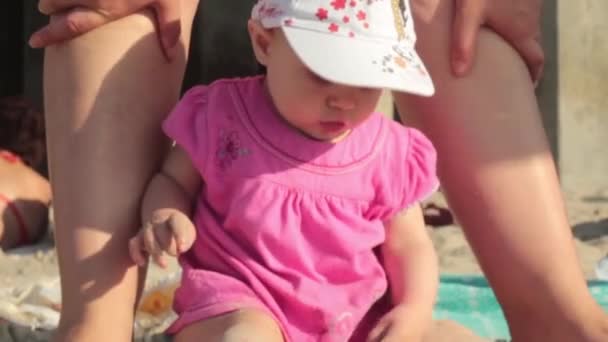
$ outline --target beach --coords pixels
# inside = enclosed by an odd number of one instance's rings
[[[52,239],[48,237],[37,245],[0,253],[0,299],[14,298],[13,308],[4,308],[4,312],[12,310],[22,310],[19,305],[30,301],[57,310],[61,303],[50,303],[59,300],[53,297],[58,295],[58,275],[57,260]],[[578,237],[574,241],[583,271],[588,279],[595,279],[594,269],[598,261],[608,253],[608,188],[600,188],[584,185],[582,181],[580,186],[563,189],[570,221],[574,234]],[[439,258],[441,274],[459,275],[481,274],[481,270],[459,226],[455,224],[438,227],[427,227],[435,245]],[[158,309],[164,310],[169,305],[162,293],[172,290],[176,284],[179,268],[174,259],[166,270],[151,265],[147,282],[149,290],[159,289],[160,293],[148,304],[147,313],[140,314],[140,336],[148,336],[148,340],[163,339],[160,333],[170,319],[170,315],[162,314],[160,318],[148,313]],[[50,334],[45,330],[45,324],[52,325],[54,316],[43,322],[35,316],[40,313],[30,308],[34,312],[15,312],[15,315],[22,314],[26,321],[21,324],[0,324],[0,341],[45,341]],[[445,200],[441,193],[437,193],[427,201],[443,208],[446,204]],[[43,331],[33,332],[25,326],[28,318],[32,326],[36,326]],[[559,257],[559,251],[555,251],[555,257]]]

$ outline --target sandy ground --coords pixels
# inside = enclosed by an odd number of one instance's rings
[[[585,189],[581,186],[574,189],[565,189],[564,194],[572,226],[577,237],[576,245],[582,267],[589,280],[594,278],[594,268],[598,260],[608,253],[608,188]],[[57,258],[50,238],[36,246],[3,253],[0,251],[0,289],[23,288],[36,283],[46,282],[57,279]],[[457,225],[438,228],[428,228],[439,254],[441,272],[456,274],[471,274],[480,273],[480,269],[460,229]],[[176,270],[177,266],[174,262],[167,271],[152,266],[148,276],[151,283]],[[3,334],[7,336],[12,336],[13,340],[20,340],[15,337],[20,331],[10,331],[0,326],[0,341],[11,340],[3,338]],[[439,194],[429,200],[440,205],[446,204],[443,197]],[[557,250],[556,256],[560,255]]]
[[[597,261],[608,254],[608,188],[595,188],[580,186],[575,189],[564,189],[563,192],[571,225],[576,238],[575,243],[583,271],[588,279],[595,279],[594,271]],[[439,255],[441,272],[463,274],[482,273],[459,226],[455,225],[441,228],[429,229]],[[445,204],[444,198],[440,194],[431,199],[434,203]],[[560,252],[556,251],[556,257]]]

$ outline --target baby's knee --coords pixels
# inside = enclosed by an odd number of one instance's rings
[[[262,325],[258,325],[251,322],[240,322],[229,327],[224,332],[219,342],[282,342],[283,340],[278,328]]]
[[[200,341],[219,342],[283,342],[282,332],[275,320],[265,313],[255,310],[240,310],[235,312],[230,313],[195,323],[186,327],[176,335],[174,341],[179,342],[196,342]]]
[[[281,330],[275,320],[264,313],[256,311],[251,311],[247,310],[236,313],[232,318],[231,323],[225,330],[222,337],[221,342],[282,342],[283,340]]]

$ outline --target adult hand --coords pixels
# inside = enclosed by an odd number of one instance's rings
[[[181,31],[181,12],[179,0],[131,0],[127,1],[121,0],[39,0],[39,10],[44,14],[52,16],[49,24],[36,32],[30,37],[29,44],[34,48],[40,48],[71,39],[110,22],[137,12],[145,8],[150,8],[154,10],[157,22],[157,29],[162,48],[169,59],[174,55]]]
[[[533,81],[537,82],[541,75],[544,63],[544,53],[540,41],[540,20],[542,4],[542,0],[454,0],[455,4],[452,37],[452,70],[458,76],[465,75],[470,69],[473,62],[478,35],[481,27],[488,27],[501,36],[517,50],[528,66]]]

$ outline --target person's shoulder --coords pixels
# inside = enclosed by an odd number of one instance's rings
[[[374,112],[370,118],[371,120],[380,123],[376,126],[380,128],[380,132],[378,132],[384,136],[382,140],[386,146],[382,148],[398,147],[404,147],[407,145],[413,130],[415,129],[405,126],[391,117],[379,112]]]
[[[423,157],[422,159],[429,159],[434,160],[436,152],[432,143],[424,133],[414,127],[407,126],[387,116],[378,113],[376,120],[380,120],[384,123],[382,133],[384,138],[380,147],[382,151],[381,156],[382,165],[389,166],[393,166],[398,169],[411,164],[416,164],[416,159]],[[395,171],[390,167],[386,167],[382,169],[392,172]]]
[[[426,198],[435,191],[439,183],[436,174],[436,151],[431,141],[419,130],[413,127],[409,127],[389,118],[385,117],[384,143],[381,149],[377,171],[383,181],[380,186],[386,197],[384,204],[391,208],[390,212],[394,214],[410,206],[414,203]]]
[[[407,136],[412,128],[405,125],[393,118],[391,118],[385,115],[384,114],[382,119],[386,121],[387,130],[389,135],[396,137],[400,137]]]
[[[411,144],[415,144],[421,140],[427,140],[426,136],[421,131],[414,127],[404,125],[400,122],[385,115],[378,113],[379,118],[377,119],[384,121],[384,125],[385,129],[383,133],[385,134],[385,140],[387,144],[404,152],[409,148]]]
[[[216,80],[208,84],[202,84],[194,86],[184,93],[182,100],[185,100],[197,102],[204,102],[208,104],[218,103],[222,103],[233,98],[233,94],[240,94],[241,97],[248,94],[258,94],[260,87],[263,87],[263,76],[254,76],[256,77],[236,78],[224,78]]]

